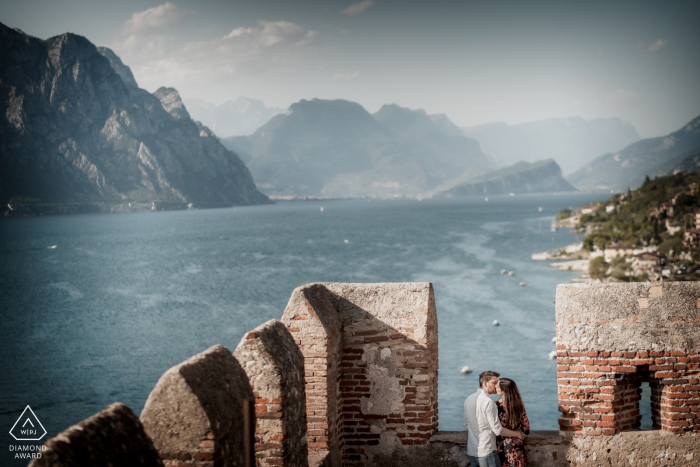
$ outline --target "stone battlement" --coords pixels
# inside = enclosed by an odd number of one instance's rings
[[[30,465],[102,464],[119,460],[122,464],[189,467],[242,466],[402,466],[468,467],[466,432],[438,432],[438,327],[433,288],[430,283],[395,283],[371,284],[317,283],[295,288],[280,320],[271,320],[246,333],[233,352],[219,344],[168,370],[155,385],[138,420],[127,406],[116,404],[47,441],[43,458],[33,460]],[[558,286],[556,304],[560,432],[531,432],[524,443],[529,466],[596,466],[697,465],[700,451],[700,283],[641,284],[583,284]],[[652,389],[652,418],[656,429],[640,431],[640,385],[647,381]]]

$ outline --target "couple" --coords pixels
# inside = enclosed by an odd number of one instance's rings
[[[519,391],[514,381],[506,378],[498,379],[501,374],[491,371],[484,371],[479,377],[480,387],[478,391],[467,398],[464,404],[464,426],[468,433],[468,441],[467,450],[471,460],[471,467],[525,467],[525,461],[523,441],[526,434],[529,434],[529,423]],[[491,393],[502,396],[501,400],[494,402],[490,397]]]

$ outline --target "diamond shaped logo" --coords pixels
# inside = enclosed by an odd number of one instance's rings
[[[22,413],[9,432],[17,441],[37,441],[42,439],[46,435],[46,431],[32,410],[29,405],[28,405]]]

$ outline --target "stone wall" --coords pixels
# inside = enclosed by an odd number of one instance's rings
[[[412,466],[468,467],[466,432],[438,432],[437,381],[438,372],[437,319],[431,283],[376,284],[317,283],[295,289],[280,321],[272,320],[245,334],[234,354],[219,344],[168,370],[150,394],[139,421],[126,406],[116,404],[47,442],[47,451],[30,465],[116,464],[214,467],[244,465],[243,400],[256,396],[256,462],[258,466]],[[700,455],[700,283],[560,285],[557,289],[557,360],[560,420],[560,432],[531,432],[524,443],[529,467],[601,466],[697,465]],[[640,383],[650,383],[652,419],[655,429],[640,431]]]
[[[327,432],[331,438],[327,446],[333,452],[333,433],[337,433],[338,449],[343,465],[371,465],[375,458],[409,451],[408,446],[427,444],[428,438],[437,431],[438,419],[437,396],[438,356],[437,339],[437,320],[432,285],[428,283],[364,284],[325,283],[308,285],[295,290],[282,318],[305,355],[307,403],[309,409],[309,434],[316,428],[313,420],[329,420]],[[314,404],[313,396],[327,397],[327,404]],[[336,391],[338,404],[334,408],[332,391]],[[321,413],[311,412],[315,407],[322,408]],[[338,335],[342,346],[337,346]]]
[[[255,397],[255,414],[256,420],[255,449],[256,465],[260,467],[277,466],[304,467],[308,466],[307,438],[305,428],[307,423],[305,394],[304,357],[287,329],[280,321],[271,320],[246,333],[233,354],[246,372]]]
[[[642,382],[649,382],[652,389],[653,424],[668,432],[679,433],[700,431],[700,314],[700,284],[693,282],[674,282],[661,284],[640,283],[622,284],[578,284],[557,286],[556,303],[557,327],[557,360],[560,420],[560,430],[580,436],[611,435],[640,426],[639,402]]]
[[[308,449],[320,463],[321,459],[329,465],[336,467],[341,465],[342,433],[339,367],[341,352],[341,319],[330,301],[325,287],[318,284],[311,284],[294,290],[281,320],[292,335],[304,358],[307,423]]]
[[[146,401],[140,419],[166,466],[196,466],[201,467],[240,466],[244,464],[243,400],[254,397],[247,376],[238,361],[226,347],[217,345],[168,370],[160,379]]]
[[[41,451],[41,457],[30,461],[30,467],[42,467],[97,466],[118,465],[140,467],[157,467],[163,464],[151,440],[144,431],[142,424],[130,408],[120,403],[115,403],[89,418],[67,429],[45,443],[46,450]]]

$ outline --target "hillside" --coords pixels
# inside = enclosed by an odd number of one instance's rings
[[[34,38],[0,25],[0,92],[3,96],[0,123],[0,196],[2,206],[20,201],[25,205],[40,205],[49,212],[61,212],[87,210],[109,210],[132,202],[170,206],[218,207],[269,202],[268,198],[257,190],[249,171],[237,155],[224,148],[212,132],[190,119],[175,90],[163,88],[153,95],[137,87],[128,68],[108,49],[104,49],[105,57],[86,38],[68,33],[45,40]],[[110,62],[114,63],[124,80]]]
[[[609,281],[658,280],[663,273],[664,280],[700,280],[700,275],[694,271],[700,258],[700,230],[696,230],[696,213],[700,212],[700,172],[684,172],[655,179],[647,179],[638,189],[615,195],[606,201],[580,207],[573,211],[569,209],[558,212],[557,219],[560,226],[571,226],[586,232],[583,242],[583,256],[591,255],[589,273],[592,278]],[[656,263],[654,269],[641,263],[651,258]],[[624,253],[613,251],[623,247],[629,249]],[[646,258],[640,257],[641,251]]]
[[[269,194],[279,196],[317,196],[340,197],[367,196],[412,196],[425,194],[448,179],[461,175],[466,171],[483,172],[488,162],[476,143],[461,136],[446,134],[444,121],[436,122],[423,114],[413,114],[405,108],[395,112],[381,112],[379,117],[384,119],[386,126],[358,104],[349,101],[312,99],[293,104],[285,114],[277,115],[250,136],[226,139],[226,143],[249,160],[249,166],[257,183]],[[397,121],[396,114],[418,117],[413,129],[402,130],[402,122]]]
[[[440,196],[455,196],[492,195],[514,193],[518,194],[527,193],[544,193],[576,191],[574,187],[563,179],[560,168],[553,159],[533,163],[521,162],[505,168],[487,173],[440,193]]]
[[[605,154],[597,158],[566,178],[571,183],[581,190],[612,190],[619,191],[637,188],[643,183],[646,176],[652,177],[668,175],[685,159],[700,150],[700,117],[697,117],[679,130],[665,136],[641,140],[626,147],[618,152]]]
[[[461,128],[465,135],[478,141],[483,151],[501,165],[510,165],[520,161],[532,162],[549,158],[554,159],[561,168],[564,174],[570,174],[586,163],[605,153],[619,150],[640,139],[636,130],[632,125],[617,118],[604,118],[585,120],[579,117],[555,118],[513,125],[508,125],[501,122]]]

